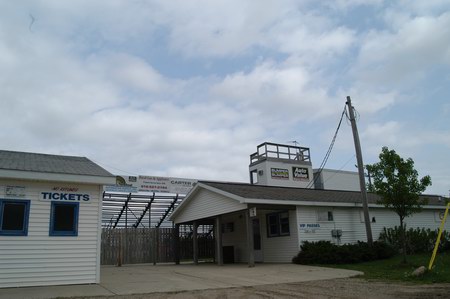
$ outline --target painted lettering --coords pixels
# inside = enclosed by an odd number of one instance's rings
[[[50,199],[46,197],[49,196],[50,196],[51,193],[47,192],[41,192],[42,196],[43,194],[43,199]]]
[[[89,194],[75,193],[71,193],[51,192],[41,192],[41,199],[44,200],[65,201],[80,201],[89,202],[90,200],[90,196]]]

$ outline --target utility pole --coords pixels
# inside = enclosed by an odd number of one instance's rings
[[[352,128],[356,154],[359,177],[363,208],[365,223],[366,232],[368,245],[371,246],[373,245],[373,241],[370,220],[369,216],[367,194],[365,182],[364,167],[361,150],[360,142],[353,108],[351,104],[351,100],[350,96],[347,96],[347,101],[346,103],[348,107],[349,115]]]

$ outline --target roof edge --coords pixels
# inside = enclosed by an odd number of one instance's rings
[[[0,179],[12,179],[31,180],[46,181],[65,182],[80,183],[102,185],[108,185],[115,184],[116,180],[115,176],[96,176],[92,175],[70,174],[55,173],[43,172],[27,171],[15,170],[10,170],[0,169]]]

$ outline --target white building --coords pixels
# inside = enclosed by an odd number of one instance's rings
[[[313,169],[314,177],[314,189],[337,190],[356,191],[360,191],[360,187],[359,178],[358,172],[346,171],[342,170],[324,169]]]
[[[84,157],[61,156],[7,151],[0,151],[0,287],[10,287],[94,283],[100,283],[100,254],[102,193],[104,184],[115,184],[115,177],[99,166]]]
[[[215,224],[216,247],[217,262],[247,262],[252,265],[256,262],[290,262],[298,252],[303,241],[327,240],[337,244],[352,243],[359,241],[367,241],[360,192],[340,190],[322,190],[302,187],[313,186],[310,162],[296,158],[295,149],[290,148],[288,153],[295,151],[291,159],[285,157],[278,159],[274,157],[267,159],[268,153],[263,151],[251,155],[250,172],[253,184],[200,181],[172,214],[170,218],[176,225],[185,224],[194,224],[194,229],[200,224]],[[428,203],[421,212],[406,219],[407,227],[422,227],[434,230],[438,228],[446,205],[440,196],[427,195]],[[373,238],[377,240],[382,228],[399,226],[399,218],[394,212],[377,203],[379,199],[375,194],[368,194],[370,220]],[[308,171],[303,173],[303,181],[296,180],[292,171],[299,167],[304,167]],[[342,180],[335,180],[336,184],[342,187],[348,178],[352,178],[351,172]],[[299,187],[292,187],[293,184],[303,184]],[[450,224],[446,223],[446,229],[450,230]],[[257,148],[266,148],[264,143]],[[196,247],[194,244],[194,262]],[[275,181],[275,186],[269,184]]]

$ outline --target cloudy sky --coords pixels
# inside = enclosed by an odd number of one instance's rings
[[[138,1],[126,0],[90,1],[5,1],[0,1],[0,136],[2,149],[69,155],[86,156],[116,174],[141,174],[248,182],[249,156],[260,143],[267,141],[281,143],[295,141],[311,149],[313,166],[318,167],[327,151],[346,101],[346,95],[350,96],[359,115],[358,124],[365,163],[376,163],[382,145],[394,149],[403,157],[412,157],[421,176],[430,174],[433,182],[427,193],[449,195],[450,182],[450,2],[446,0],[406,1],[354,0],[318,1],[220,0]],[[326,168],[355,170],[354,148],[350,125],[344,121]]]

